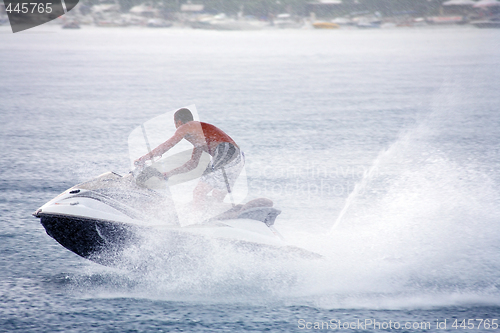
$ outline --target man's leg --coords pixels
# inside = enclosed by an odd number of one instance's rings
[[[225,190],[221,190],[214,188],[210,185],[209,184],[202,181],[200,181],[194,190],[194,203],[197,205],[203,204],[206,200],[207,195],[213,190],[212,195],[212,197],[216,199],[218,202],[222,202],[227,194],[228,192]]]
[[[203,207],[206,202],[206,198],[208,194],[213,188],[211,185],[205,182],[201,181],[199,181],[193,192],[193,198],[195,206],[202,207]]]
[[[225,190],[214,189],[212,193],[212,197],[213,197],[219,202],[223,202],[225,196],[229,193]]]

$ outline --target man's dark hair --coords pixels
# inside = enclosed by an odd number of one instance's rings
[[[174,121],[176,122],[180,120],[182,123],[183,124],[187,123],[194,120],[193,116],[190,110],[186,108],[182,108],[178,110],[177,110],[174,115]]]

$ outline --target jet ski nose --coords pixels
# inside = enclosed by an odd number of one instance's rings
[[[32,215],[36,217],[40,217],[39,215],[42,211],[42,210],[40,207],[39,209],[35,211]]]

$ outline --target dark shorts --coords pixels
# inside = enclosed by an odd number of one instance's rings
[[[224,141],[217,146],[210,162],[202,175],[200,180],[210,185],[214,188],[221,190],[227,190],[227,186],[226,182],[232,187],[242,170],[244,165],[244,155],[239,148],[232,144]],[[225,172],[227,180],[223,177]]]

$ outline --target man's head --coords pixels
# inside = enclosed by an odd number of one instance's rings
[[[186,108],[182,108],[178,110],[177,110],[174,115],[174,120],[176,127],[178,127],[184,124],[194,120],[193,116],[190,110]]]

